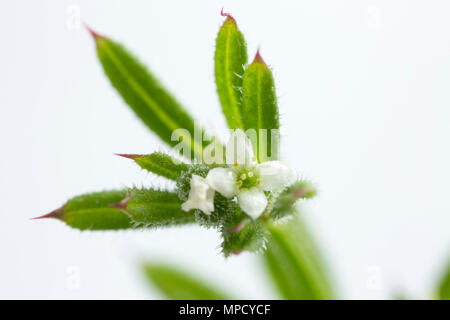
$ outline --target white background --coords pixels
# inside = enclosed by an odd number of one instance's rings
[[[146,285],[139,271],[141,260],[170,261],[206,276],[242,298],[272,298],[271,288],[255,256],[246,254],[226,260],[218,254],[219,239],[215,232],[193,227],[152,232],[82,233],[54,220],[29,221],[31,217],[46,213],[63,204],[69,197],[86,192],[135,185],[161,183],[137,168],[131,161],[113,156],[115,152],[148,153],[160,148],[161,144],[127,108],[105,77],[95,55],[94,43],[85,30],[71,28],[71,14],[79,8],[82,20],[97,30],[123,43],[151,68],[200,121],[210,128],[225,128],[215,91],[213,72],[213,57],[215,36],[223,19],[219,13],[222,5],[234,15],[247,40],[251,58],[259,45],[264,59],[274,68],[283,127],[283,158],[320,187],[320,196],[308,203],[307,217],[326,255],[343,298],[388,298],[396,292],[403,291],[415,298],[429,297],[449,252],[450,236],[449,166],[450,108],[450,3],[446,1],[255,1],[66,1],[47,1],[3,1],[0,5],[0,298],[154,298],[159,296]],[[373,285],[373,276],[382,282]]]

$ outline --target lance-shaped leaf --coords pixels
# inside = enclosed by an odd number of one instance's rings
[[[130,190],[119,190],[98,192],[77,196],[71,199],[64,205],[60,208],[50,213],[38,218],[55,218],[61,220],[71,227],[82,230],[108,230],[127,229],[135,227],[155,227],[187,224],[195,221],[194,214],[185,212],[180,209],[181,204],[176,194],[170,192],[151,189],[134,189]]]
[[[438,296],[440,300],[450,300],[450,260],[440,282],[438,286]]]
[[[307,231],[306,227],[298,216],[283,224],[269,226],[270,235],[264,259],[270,275],[283,299],[313,300],[334,299],[334,294],[331,288],[327,273],[324,266],[318,250]]]
[[[270,212],[270,216],[275,220],[283,217],[289,215],[294,214],[296,210],[295,206],[295,202],[300,199],[309,199],[313,197],[317,194],[316,188],[308,181],[300,180],[285,188],[279,195],[276,199],[273,204]]]
[[[258,161],[263,162],[269,160],[278,160],[279,136],[279,115],[273,75],[271,71],[262,58],[258,51],[252,63],[246,68],[243,79],[243,122],[245,130],[254,129],[257,136],[257,145],[256,152]]]
[[[209,283],[197,276],[192,275],[171,266],[160,264],[144,264],[144,272],[149,281],[168,299],[177,300],[230,300],[228,296],[217,289],[209,285]]]
[[[238,28],[235,20],[231,15],[221,13],[227,17],[220,29],[216,40],[215,63],[215,77],[219,99],[228,125],[232,129],[243,128],[242,117],[242,78],[244,71],[244,67],[247,63],[247,50],[245,40],[243,35]]]
[[[174,97],[170,94],[150,71],[120,44],[113,41],[90,30],[96,42],[97,53],[104,70],[112,84],[126,102],[141,120],[165,142],[172,146],[182,143],[197,157],[201,157],[202,151],[202,138],[203,130],[195,126],[193,119]],[[178,129],[182,129],[183,131],[178,130],[175,141],[171,139],[173,132]],[[184,156],[190,157],[190,154]]]
[[[184,172],[188,170],[189,166],[170,156],[166,154],[160,152],[156,152],[148,155],[128,154],[117,154],[120,156],[134,160],[141,168],[148,171],[171,180],[176,181],[180,176]]]

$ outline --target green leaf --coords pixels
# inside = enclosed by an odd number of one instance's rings
[[[316,188],[308,181],[300,180],[285,188],[279,195],[276,199],[272,207],[270,212],[270,216],[275,220],[283,217],[289,215],[294,214],[296,210],[295,206],[295,202],[300,199],[309,199],[313,197],[317,194]]]
[[[126,210],[131,215],[133,222],[134,222],[147,228],[189,224],[195,222],[195,215],[191,212],[186,212],[181,209],[181,205],[182,201],[179,199],[177,194],[168,191],[148,189],[134,189],[130,191],[130,197],[126,204]]]
[[[328,276],[318,251],[307,231],[305,224],[296,216],[289,221],[282,224],[272,225],[269,226],[270,235],[264,259],[267,269],[279,292],[284,299],[313,300],[334,299],[334,295],[329,282]]]
[[[257,139],[256,153],[259,162],[278,159],[279,137],[279,115],[277,101],[273,76],[271,71],[265,63],[258,51],[253,62],[249,65],[245,71],[243,79],[243,122],[245,130],[254,129]],[[261,134],[265,132],[265,136]]]
[[[231,299],[227,295],[212,287],[202,279],[170,266],[159,264],[144,264],[144,270],[145,274],[149,281],[163,294],[169,299],[178,300],[227,300]]]
[[[438,289],[439,299],[442,300],[450,300],[450,262],[449,262],[440,282]]]
[[[148,171],[171,180],[176,181],[182,173],[188,170],[189,166],[170,156],[166,154],[160,152],[156,152],[148,155],[126,154],[118,154],[120,156],[134,160],[141,168]]]
[[[97,53],[104,70],[112,84],[126,102],[141,120],[165,142],[172,146],[182,142],[171,140],[173,130],[184,129],[190,134],[189,138],[182,134],[183,139],[182,144],[192,152],[197,157],[201,157],[202,153],[202,136],[204,132],[201,128],[196,127],[193,119],[174,97],[168,92],[150,71],[121,45],[107,38],[92,32],[96,41]],[[190,154],[184,156],[190,157]]]
[[[195,217],[193,213],[185,212],[181,210],[181,202],[176,194],[170,192],[151,189],[133,189],[131,190],[119,190],[98,192],[81,195],[73,198],[60,208],[50,213],[38,218],[55,218],[63,221],[68,225],[74,228],[82,230],[113,230],[134,228],[139,226],[148,228],[187,224],[195,221]]]
[[[217,91],[223,112],[226,118],[228,126],[232,129],[243,128],[242,118],[243,114],[242,107],[242,77],[244,73],[244,67],[247,63],[247,50],[245,40],[243,34],[239,31],[235,20],[228,14],[227,18],[220,29],[216,40],[215,63],[215,78],[217,87]]]

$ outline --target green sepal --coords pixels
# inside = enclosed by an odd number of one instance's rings
[[[327,270],[325,270],[324,264],[317,248],[311,237],[308,233],[305,224],[298,216],[295,216],[288,221],[281,224],[269,225],[268,228],[270,235],[267,244],[267,249],[263,257],[269,274],[283,299],[292,300],[314,300],[335,299],[330,283]]]
[[[184,171],[187,171],[189,166],[185,163],[182,163],[181,161],[161,152],[157,152],[150,154],[146,155],[124,154],[119,154],[119,155],[133,160],[143,169],[168,179],[176,181]]]
[[[195,222],[195,215],[191,212],[186,212],[181,209],[182,202],[176,193],[162,190],[146,189],[131,189],[129,195],[129,199],[126,203],[125,209],[129,214],[135,224],[146,228],[150,228],[181,225],[187,224]]]
[[[187,147],[195,157],[201,158],[202,152],[202,136],[205,132],[200,128],[195,128],[195,124],[193,119],[174,97],[168,92],[151,72],[120,44],[115,42],[108,38],[102,36],[94,35],[97,47],[97,54],[105,72],[114,87],[141,120],[165,142],[173,147],[179,143],[181,143]],[[171,137],[175,129],[180,129],[187,130],[191,137],[180,138],[181,141],[172,141]],[[192,154],[183,154],[189,158]],[[196,136],[195,131],[199,132]]]
[[[244,68],[247,63],[247,52],[246,43],[243,35],[238,28],[235,20],[229,14],[220,29],[216,39],[215,62],[215,76],[217,91],[222,108],[224,114],[228,125],[232,129],[243,128],[242,118],[243,114],[242,107],[242,77],[244,73]]]
[[[245,219],[231,227],[226,225],[222,228],[221,232],[223,240],[221,246],[223,255],[227,257],[232,254],[237,254],[243,251],[256,252],[263,250],[266,238],[266,231],[262,221],[249,219]]]
[[[313,197],[318,193],[316,189],[309,181],[301,180],[296,182],[282,190],[274,202],[270,211],[270,216],[275,220],[283,217],[289,215],[296,213],[295,202],[300,199],[309,199]]]
[[[167,298],[173,300],[228,300],[231,298],[228,295],[213,287],[202,278],[199,277],[165,264],[145,264],[143,268],[146,278]]]
[[[257,139],[257,143],[255,152],[260,163],[269,160],[277,160],[279,157],[279,114],[277,100],[273,75],[270,69],[263,60],[258,52],[255,57],[254,61],[246,68],[243,78],[243,124],[246,131],[250,129],[254,130]]]
[[[207,228],[220,228],[229,221],[239,221],[242,219],[242,215],[237,204],[233,201],[224,197],[219,193],[215,191],[214,200],[214,211],[209,215],[204,214],[201,210],[194,210],[196,221],[200,226]]]

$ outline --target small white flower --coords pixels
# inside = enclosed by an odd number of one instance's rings
[[[232,198],[236,196],[240,207],[245,213],[255,219],[261,215],[267,206],[267,199],[264,191],[277,191],[289,182],[293,175],[293,171],[289,168],[278,161],[269,161],[259,164],[256,162],[250,141],[242,130],[237,129],[231,136],[226,148],[227,163],[232,165],[227,168],[215,168],[209,171],[206,180],[210,187],[227,198]]]
[[[210,215],[214,210],[214,195],[215,191],[210,187],[205,178],[194,174],[191,179],[190,184],[190,190],[188,200],[182,204],[181,208],[185,211],[188,211],[192,209],[198,209],[205,213],[205,214]]]

